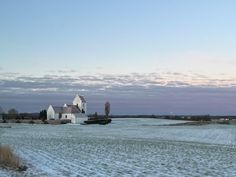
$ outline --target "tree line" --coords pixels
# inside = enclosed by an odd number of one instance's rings
[[[47,118],[47,111],[45,109],[40,111],[39,113],[20,113],[14,108],[12,108],[8,110],[7,113],[4,113],[3,110],[0,114],[2,115],[2,119],[4,120],[15,119],[19,120],[22,119],[37,119],[46,120]]]

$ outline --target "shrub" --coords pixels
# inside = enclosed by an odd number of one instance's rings
[[[19,120],[17,120],[16,123],[21,123],[21,121]]]
[[[46,120],[43,121],[44,124],[48,124],[48,121]]]
[[[0,166],[5,167],[7,167],[15,169],[19,169],[20,165],[20,158],[16,155],[15,155],[9,146],[5,145],[0,145]]]
[[[39,118],[44,121],[45,120],[47,119],[47,111],[46,110],[42,110],[41,112],[40,110]]]

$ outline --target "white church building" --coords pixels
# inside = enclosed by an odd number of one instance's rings
[[[68,119],[72,121],[70,122],[76,124],[79,123],[84,123],[82,122],[88,119],[88,118],[86,114],[87,112],[87,104],[85,98],[82,96],[77,94],[74,99],[72,103],[74,103],[71,105],[67,104],[63,104],[65,105],[61,107],[55,106],[50,105],[47,110],[47,120],[54,119],[56,120],[59,119],[63,120]]]

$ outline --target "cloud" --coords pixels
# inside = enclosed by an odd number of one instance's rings
[[[192,73],[186,74],[170,72],[163,73],[137,73],[118,75],[105,74],[87,75],[71,75],[67,73],[63,75],[58,75],[54,73],[40,76],[23,75],[18,73],[1,73],[0,78],[0,105],[6,110],[11,107],[15,107],[20,110],[25,111],[38,111],[47,108],[48,104],[61,105],[64,103],[70,103],[76,93],[79,93],[86,96],[89,106],[89,113],[101,110],[103,114],[103,106],[105,101],[110,100],[114,109],[113,114],[138,114],[159,113],[166,114],[170,112],[181,114],[188,113],[199,114],[214,113],[212,114],[227,113],[235,113],[236,97],[235,98],[236,84],[236,78],[227,77],[227,75],[212,77]]]
[[[0,92],[17,92],[21,93],[28,92],[59,92],[74,91],[79,90],[83,92],[87,91],[96,92],[107,90],[136,90],[140,88],[145,89],[159,87],[182,87],[203,87],[207,88],[232,87],[236,87],[236,79],[227,77],[226,76],[222,77],[212,78],[204,75],[194,74],[188,74],[174,73],[168,72],[166,73],[147,73],[145,74],[135,73],[123,75],[111,75],[107,74],[91,75],[70,75],[67,73],[59,76],[55,74],[39,76],[32,76],[22,75],[18,73],[2,73],[0,79]]]
[[[78,71],[71,69],[61,69],[57,70],[49,70],[46,72],[53,73],[58,73],[56,74],[61,73],[75,73]]]

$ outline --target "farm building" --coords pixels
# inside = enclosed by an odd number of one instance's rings
[[[74,103],[71,105],[67,104],[63,104],[65,105],[61,107],[55,106],[50,105],[47,110],[47,118],[48,120],[53,119],[67,119],[71,120],[71,123],[81,123],[88,118],[86,114],[87,112],[87,104],[85,98],[82,96],[77,94],[74,99],[72,103]]]

